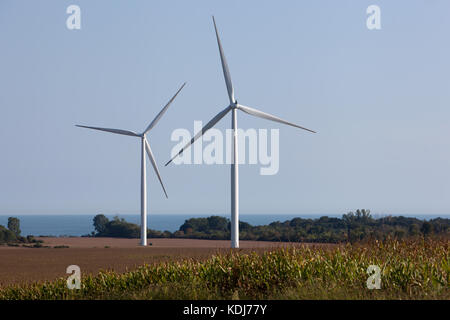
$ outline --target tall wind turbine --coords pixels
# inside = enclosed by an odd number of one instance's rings
[[[139,134],[131,131],[118,129],[103,128],[80,125],[75,125],[79,127],[103,131],[113,133],[141,138],[141,246],[147,246],[147,199],[146,176],[146,161],[145,152],[147,154],[164,192],[166,197],[168,197],[159,172],[156,162],[146,136],[149,131],[154,127],[166,111],[170,105],[186,84],[185,82],[176,93],[169,101],[142,133]]]
[[[212,17],[215,30],[222,67],[230,103],[226,108],[221,111],[204,126],[201,131],[196,134],[173,158],[166,163],[166,167],[171,162],[206,132],[222,119],[228,112],[232,112],[233,145],[233,158],[231,166],[231,248],[239,248],[239,195],[238,154],[237,109],[249,114],[258,117],[277,122],[295,127],[314,133],[316,131],[311,130],[258,110],[237,103],[237,101],[234,96],[234,91],[227,62],[225,58],[214,17]]]

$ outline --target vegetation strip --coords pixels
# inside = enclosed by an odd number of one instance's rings
[[[316,242],[325,243],[356,242],[369,239],[383,240],[389,237],[394,237],[399,239],[418,236],[441,235],[449,235],[450,229],[450,219],[444,218],[438,218],[425,221],[415,218],[399,216],[389,216],[377,219],[372,218],[369,210],[362,209],[345,214],[340,218],[336,218],[324,216],[317,219],[296,218],[282,222],[276,221],[267,225],[253,226],[243,221],[239,222],[240,240],[295,242]],[[192,218],[185,221],[176,232],[148,230],[148,238],[182,238],[216,240],[229,240],[231,225],[229,219],[218,216],[211,216],[206,218]],[[90,236],[105,237],[140,238],[140,227],[117,217],[112,220],[101,214],[94,217],[94,227],[96,231]]]

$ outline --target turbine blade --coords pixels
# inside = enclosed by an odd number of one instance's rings
[[[152,165],[159,180],[166,197],[167,199],[168,197],[168,196],[165,188],[162,181],[157,165],[152,152],[149,144],[146,139],[145,140],[144,138],[146,151]]]
[[[313,133],[317,133],[314,131],[306,128],[287,121],[277,117],[264,112],[260,111],[256,109],[241,105],[238,105],[237,108],[248,114],[262,118],[273,121],[288,125],[308,131]]]
[[[211,128],[218,122],[231,110],[231,109],[230,105],[220,112],[203,127],[201,131],[200,131],[192,138],[190,142],[185,145],[174,157],[168,161],[165,165],[166,166],[172,162],[175,158],[183,153],[183,151],[189,147],[200,137],[208,130]]]
[[[218,32],[215,20],[213,15],[213,20],[216,36],[219,49],[222,66],[226,85],[230,102],[230,104],[236,103],[235,102],[234,95],[234,91],[228,66],[223,50]]]
[[[133,136],[139,137],[140,135],[131,131],[118,129],[106,128],[95,127],[80,125],[74,125],[78,127],[91,129],[103,131],[112,133],[124,135]]]
[[[166,111],[170,105],[174,100],[176,97],[186,84],[186,81],[164,107],[158,114],[155,118],[148,126],[145,130],[144,133],[145,134],[153,128],[157,123]]]

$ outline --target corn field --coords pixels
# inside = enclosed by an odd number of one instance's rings
[[[96,275],[89,275],[82,278],[81,289],[69,290],[64,278],[52,282],[40,283],[24,286],[14,286],[0,289],[0,299],[450,299],[449,286],[449,274],[450,264],[448,239],[416,239],[400,241],[394,240],[376,241],[366,244],[344,245],[327,248],[304,247],[277,249],[260,253],[244,253],[237,251],[215,255],[204,261],[186,260],[179,262],[168,262],[142,266],[135,270],[120,274],[104,270]],[[367,269],[371,264],[380,267],[381,288],[369,290],[366,283],[369,276]]]

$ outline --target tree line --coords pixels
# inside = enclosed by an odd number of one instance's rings
[[[17,217],[9,217],[8,220],[7,227],[0,225],[0,244],[26,243],[38,243],[33,236],[29,236],[25,237],[21,236],[20,221]]]
[[[239,222],[240,234],[240,239],[246,240],[295,242],[317,242],[326,243],[355,242],[373,239],[383,240],[387,238],[396,238],[400,239],[410,237],[435,235],[449,237],[450,233],[450,219],[444,218],[439,218],[427,220],[421,220],[416,218],[399,216],[388,216],[376,219],[371,216],[370,210],[363,209],[345,214],[340,218],[324,216],[316,219],[295,218],[282,222],[276,221],[267,225],[253,226],[245,222]],[[148,238],[181,238],[223,240],[230,239],[231,224],[229,219],[221,216],[212,216],[204,218],[192,218],[185,221],[176,232],[148,230]],[[95,231],[91,236],[104,237],[140,238],[140,226],[116,217],[112,220],[101,214],[94,217],[94,225]]]

